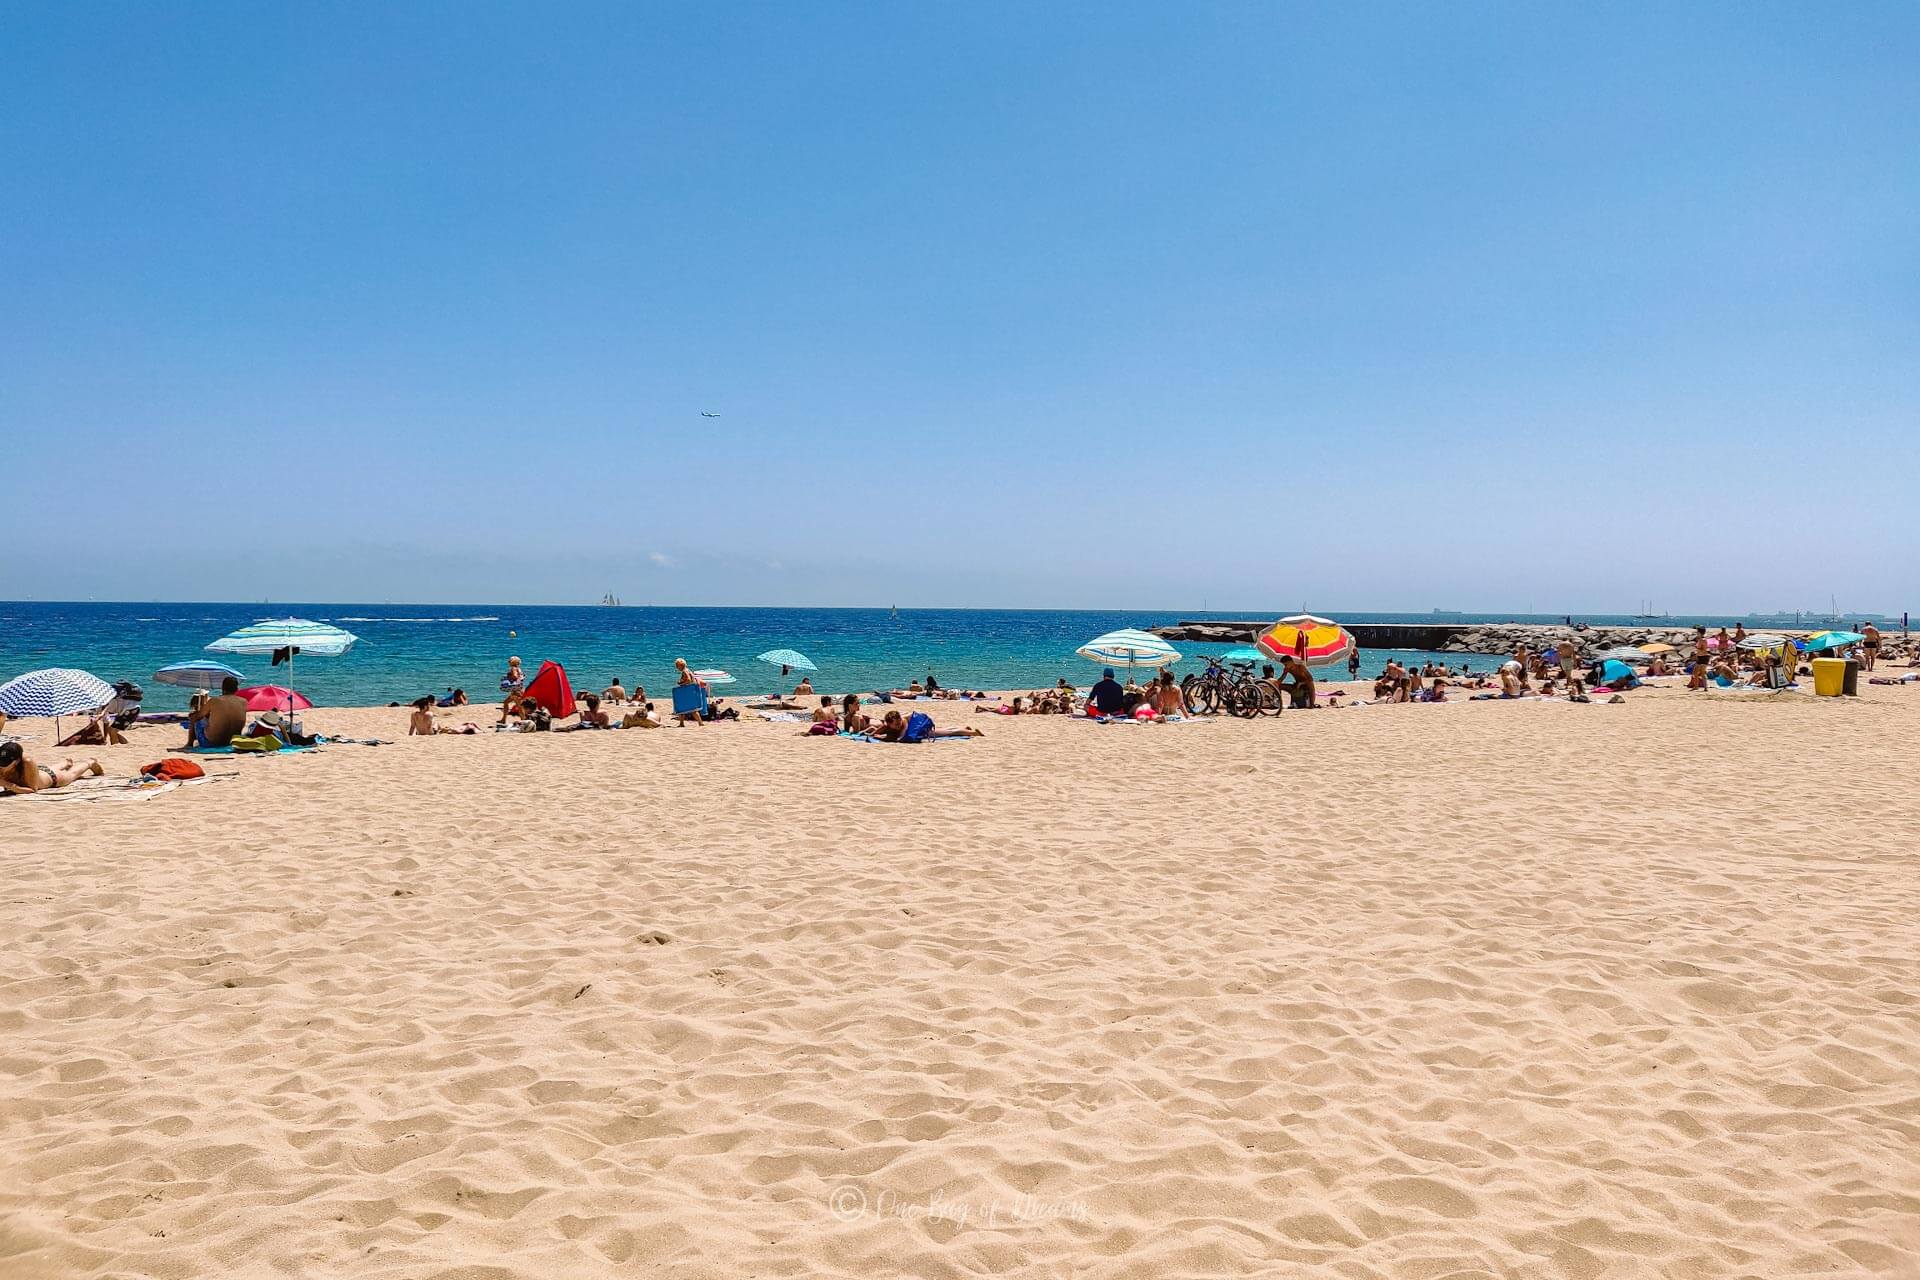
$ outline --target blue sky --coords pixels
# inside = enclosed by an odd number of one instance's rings
[[[1920,474],[1920,7],[1907,4],[1469,5],[80,5],[10,6],[0,20],[0,428],[6,476],[0,597],[585,602],[610,589],[630,602],[1374,609],[1711,610],[1920,607],[1912,486]]]

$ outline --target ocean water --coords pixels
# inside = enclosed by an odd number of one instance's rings
[[[673,658],[684,657],[696,668],[722,668],[738,678],[724,693],[769,692],[782,683],[777,669],[754,657],[773,648],[796,648],[819,665],[816,683],[824,692],[891,688],[933,672],[946,687],[1024,688],[1046,686],[1063,676],[1083,686],[1098,676],[1098,668],[1073,652],[1093,637],[1115,628],[1164,626],[1184,619],[1243,618],[1246,613],[932,610],[747,608],[275,604],[0,602],[0,681],[41,666],[79,667],[110,681],[129,679],[144,686],[150,709],[184,708],[188,693],[152,681],[158,667],[190,659],[213,658],[240,671],[247,683],[286,683],[285,668],[271,668],[268,659],[205,653],[206,643],[261,618],[293,616],[329,622],[359,635],[360,643],[340,658],[301,657],[295,685],[318,705],[378,705],[462,687],[477,701],[495,700],[508,655],[520,655],[530,676],[544,659],[559,660],[578,689],[602,689],[615,678],[663,693],[672,682]],[[1424,660],[1432,655],[1416,651],[1362,650],[1363,674],[1376,674],[1390,658]],[[1329,612],[1348,622],[1435,622],[1435,615]],[[1445,621],[1559,621],[1558,616],[1450,615]],[[1180,644],[1185,672],[1208,647]],[[1588,616],[1595,623],[1631,619]]]

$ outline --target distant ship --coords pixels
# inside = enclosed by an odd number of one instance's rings
[[[1464,613],[1461,611],[1435,608],[1431,611],[1431,615],[1435,617],[1463,617]]]
[[[1642,611],[1631,616],[1636,620],[1659,620],[1663,618],[1671,619],[1670,612],[1664,615],[1654,613],[1651,609],[1651,601],[1642,603]]]
[[[611,593],[607,593],[599,603],[603,606],[608,607],[621,607],[621,601]]]

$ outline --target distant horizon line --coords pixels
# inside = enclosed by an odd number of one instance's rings
[[[68,600],[23,598],[0,600],[0,605],[149,605],[183,605],[249,607],[403,607],[493,609],[499,608],[768,610],[949,612],[1050,613],[1146,613],[1267,616],[1268,610],[1216,608],[1205,605],[1184,608],[1101,606],[1052,607],[983,605],[854,605],[619,603],[386,600],[345,600],[107,599]],[[1593,610],[1428,609],[1325,609],[1324,613],[1354,615],[1381,614],[1440,618],[1507,613],[1511,618],[1624,617],[1656,624],[1667,619],[1714,618],[1778,618],[1796,616],[1884,619],[1906,616],[1905,612],[1809,609],[1735,612],[1721,609],[1697,612],[1665,611],[1657,615]],[[1297,612],[1316,612],[1311,607]]]

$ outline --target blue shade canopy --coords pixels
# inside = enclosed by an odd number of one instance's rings
[[[93,674],[80,669],[50,668],[25,673],[0,686],[0,711],[9,716],[61,716],[99,710],[114,698],[114,688]]]
[[[1266,655],[1251,647],[1243,646],[1230,650],[1222,655],[1222,660],[1234,662],[1261,662],[1267,660]]]
[[[210,651],[249,655],[270,654],[281,648],[298,647],[304,655],[337,656],[347,651],[359,639],[354,634],[330,625],[303,619],[287,618],[258,622],[242,628],[205,646]]]
[[[1810,652],[1821,652],[1862,642],[1866,638],[1863,634],[1847,631],[1828,630],[1808,637],[1804,646]]]
[[[780,665],[803,671],[817,671],[817,666],[808,658],[794,649],[775,649],[758,655],[758,660],[776,665]]]

